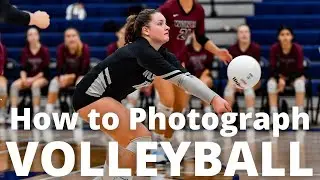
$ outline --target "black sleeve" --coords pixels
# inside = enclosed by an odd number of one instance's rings
[[[204,47],[204,46],[207,42],[208,40],[209,42],[209,38],[204,35],[206,34],[202,34],[200,35],[196,33],[196,39],[199,43],[200,44]]]
[[[154,49],[150,46],[149,46],[145,48],[140,48],[140,50],[136,50],[136,53],[138,60],[139,65],[148,70],[154,74],[158,76],[160,76],[164,79],[169,79],[176,76],[180,74],[183,74],[187,72],[179,63],[175,56],[167,51],[163,51],[159,52]]]
[[[0,17],[3,22],[11,24],[22,25],[26,26],[29,25],[30,21],[30,15],[27,13],[20,10],[19,10],[11,5],[8,0],[0,0]]]
[[[167,48],[161,48],[159,51],[162,56],[171,64],[175,67],[182,71],[184,73],[188,72],[187,71],[181,64],[180,62],[175,55],[167,50]]]

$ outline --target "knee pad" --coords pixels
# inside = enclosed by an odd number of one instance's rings
[[[58,78],[53,78],[55,79],[52,79],[50,83],[49,87],[48,91],[49,89],[49,92],[56,92],[57,93],[59,91],[60,87],[58,80]]]
[[[140,90],[137,90],[133,92],[128,95],[128,99],[129,98],[133,100],[138,100],[140,94]]]
[[[18,97],[19,95],[19,86],[18,88],[17,84],[13,83],[11,86],[10,91],[10,96],[14,97]]]
[[[138,152],[137,151],[137,143],[140,142],[151,142],[152,140],[151,136],[146,136],[142,137],[138,137],[130,141],[130,142],[126,148],[128,150],[134,153]]]
[[[157,111],[162,113],[167,117],[168,117],[172,114],[173,110],[173,108],[168,107],[164,105],[160,102],[159,102],[157,106]]]
[[[41,91],[40,87],[32,86],[31,90],[32,94],[32,97],[39,97],[41,95]]]
[[[247,88],[249,89],[245,89],[244,92],[245,97],[255,97],[255,90],[254,92],[253,88]]]
[[[233,87],[234,86],[228,85],[227,85],[224,91],[224,97],[230,97],[234,96],[235,91]]]
[[[4,87],[0,87],[0,96],[7,96],[7,86],[2,86]]]
[[[306,92],[305,91],[305,84],[304,80],[300,79],[296,79],[298,80],[295,80],[294,84],[295,92],[302,93]]]
[[[270,79],[269,81],[268,79],[267,87],[268,93],[276,93],[277,91],[277,84],[275,80],[276,79]]]

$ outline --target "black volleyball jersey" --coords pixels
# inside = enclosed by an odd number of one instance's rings
[[[150,85],[156,76],[160,76],[164,79],[171,79],[178,75],[185,73],[186,75],[190,75],[180,64],[176,57],[164,48],[160,48],[158,52],[153,48],[145,38],[139,38],[134,42],[129,44],[119,49],[90,70],[78,84],[77,84],[74,97],[75,109],[78,109],[94,101],[103,97],[111,97],[119,101],[125,98],[129,94],[137,89]],[[77,100],[76,98],[84,98],[86,97],[92,97],[93,99],[89,101],[85,100],[82,102],[76,103],[82,99]]]

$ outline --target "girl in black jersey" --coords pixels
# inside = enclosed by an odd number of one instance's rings
[[[126,41],[127,45],[119,49],[96,66],[89,71],[79,83],[76,88],[73,98],[73,106],[75,110],[84,120],[88,121],[88,115],[93,109],[101,115],[95,122],[101,126],[101,130],[110,136],[119,143],[119,168],[131,168],[134,174],[136,167],[136,144],[140,141],[151,141],[151,134],[147,128],[141,123],[138,124],[136,130],[129,130],[130,120],[129,110],[119,102],[130,93],[137,89],[150,85],[156,76],[160,76],[165,79],[189,92],[191,94],[212,105],[216,113],[220,115],[225,112],[230,112],[231,108],[227,102],[209,88],[197,78],[191,75],[181,66],[174,55],[161,46],[169,40],[169,28],[166,24],[166,20],[164,16],[156,10],[150,9],[145,9],[136,16],[131,16],[127,19],[126,30]],[[108,131],[102,127],[102,116],[107,112],[114,112],[119,118],[119,126],[114,130]],[[107,162],[105,165],[105,176],[107,176]],[[120,179],[131,179],[131,177],[117,177]]]

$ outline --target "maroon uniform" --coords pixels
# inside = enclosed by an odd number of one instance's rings
[[[62,44],[58,46],[57,57],[57,69],[58,75],[67,74],[75,74],[78,76],[86,74],[89,69],[90,57],[89,47],[87,44],[83,44],[82,52],[80,56],[78,58],[76,54],[70,54],[69,50],[67,48],[64,44]]]
[[[178,57],[182,63],[184,63],[189,72],[199,78],[205,69],[212,69],[213,56],[212,53],[209,52],[203,48],[202,47],[200,51],[196,51],[192,46],[193,45],[188,45],[183,49]]]
[[[22,50],[21,61],[22,69],[27,72],[27,77],[32,77],[37,75],[38,73],[43,72],[46,78],[48,78],[48,71],[50,59],[50,56],[48,48],[42,45],[41,46],[39,50],[36,54],[33,54],[30,50],[29,46],[27,46]]]
[[[271,46],[270,57],[271,69],[274,77],[275,73],[280,74],[290,79],[294,79],[303,75],[303,69],[304,71],[303,64],[303,57],[304,59],[303,51],[302,47],[298,44],[297,43],[293,43],[292,47],[289,53],[288,54],[284,54],[281,47],[279,43],[277,43]]]
[[[246,55],[250,56],[254,58],[259,62],[261,57],[261,49],[259,45],[253,42],[251,42],[251,43],[246,51],[242,51],[240,48],[239,44],[237,43],[232,46],[228,49],[230,54],[231,54],[233,58],[238,57],[236,56]]]
[[[114,43],[109,44],[106,49],[107,53],[107,56],[111,55],[113,53],[118,49],[117,42],[112,42]]]
[[[185,13],[185,12],[179,2],[179,0],[168,0],[159,8],[160,12],[165,16],[167,23],[170,28],[169,34],[170,38],[169,42],[164,45],[169,49],[169,51],[173,53],[177,56],[180,52],[185,46],[185,42],[189,35],[194,31],[195,31],[196,36],[200,36],[205,34],[205,27],[204,23],[205,15],[204,10],[200,4],[194,1],[192,9],[189,13]]]
[[[0,45],[0,75],[3,75],[4,73],[5,66],[7,62],[7,53],[6,48],[1,42]]]

